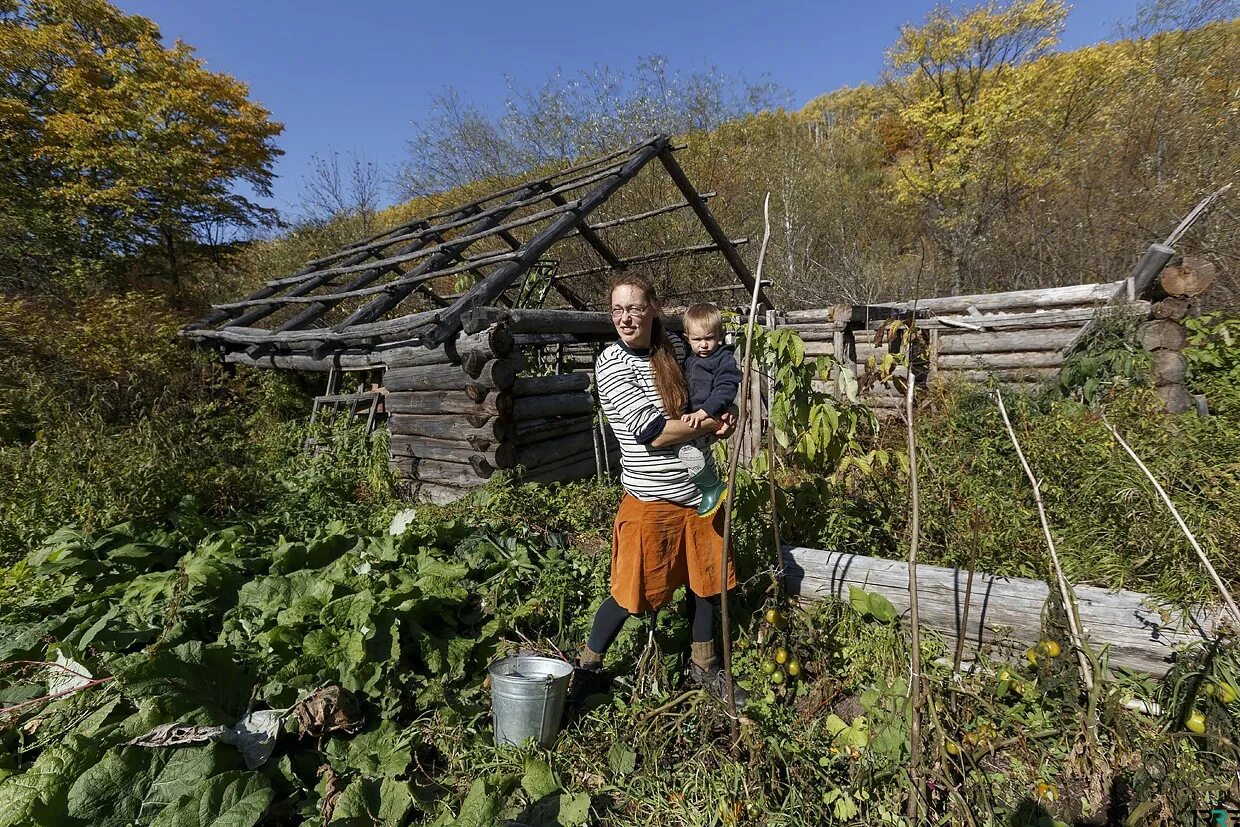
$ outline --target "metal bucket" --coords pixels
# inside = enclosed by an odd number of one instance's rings
[[[491,682],[492,708],[496,744],[520,744],[531,737],[542,747],[550,746],[557,735],[565,704],[569,679],[573,670],[572,665],[562,660],[530,654],[518,654],[493,663],[488,669]]]

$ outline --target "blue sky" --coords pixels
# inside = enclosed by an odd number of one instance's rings
[[[558,69],[568,74],[595,64],[631,69],[640,55],[662,54],[674,68],[690,70],[712,67],[753,80],[765,76],[789,92],[794,108],[830,89],[875,80],[900,24],[919,21],[934,4],[931,0],[788,2],[784,0],[739,3],[726,0],[682,2],[558,3],[539,0],[448,2],[364,0],[112,0],[124,11],[148,16],[159,25],[167,43],[179,37],[195,47],[210,69],[239,77],[286,128],[278,143],[286,154],[278,161],[275,206],[285,210],[296,203],[312,154],[359,152],[389,171],[399,164],[433,93],[450,86],[489,112],[503,109],[506,74],[520,85],[535,86]],[[1138,0],[1081,0],[1072,9],[1063,46],[1068,49],[1112,38],[1116,21],[1133,15]]]

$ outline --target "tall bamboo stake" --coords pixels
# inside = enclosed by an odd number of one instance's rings
[[[721,614],[723,669],[725,677],[726,697],[730,720],[730,732],[734,744],[739,738],[738,717],[735,700],[735,689],[731,666],[731,641],[729,621],[728,580],[729,563],[732,538],[731,533],[736,475],[739,463],[739,435],[729,456],[728,475],[728,495],[724,507],[723,543],[721,555]],[[763,265],[770,235],[769,202],[771,194],[767,193],[764,203],[765,230],[757,264],[747,326],[745,346],[742,361],[742,384],[738,396],[738,412],[735,434],[745,434],[748,395],[752,376],[752,346],[759,295],[761,290]]]
[[[1229,609],[1237,629],[1240,630],[1240,609],[1230,591],[1213,566],[1210,560],[1184,521],[1169,496],[1148,468],[1113,426],[1103,416],[1102,421],[1120,445],[1134,461],[1150,481],[1195,551]]]
[[[1072,645],[1077,655],[1082,683],[1088,693],[1093,693],[1094,679],[1089,659],[1085,653],[1084,640],[1080,630],[1075,596],[1063,572],[1051,532],[1041,496],[1039,482],[1033,473],[1025,457],[1008,416],[1001,393],[996,387],[995,396],[1005,427],[1022,466],[1031,484],[1040,521],[1049,550],[1058,587],[1067,618]]]

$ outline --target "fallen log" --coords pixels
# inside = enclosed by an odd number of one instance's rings
[[[960,629],[960,618],[966,615],[964,601],[968,571],[922,564],[918,566],[918,601],[922,625],[940,633],[951,645],[960,636],[973,651],[989,644],[1011,642],[1020,650],[1042,639],[1041,613],[1049,592],[1045,581],[1022,578],[1005,578],[976,571],[967,611],[968,627]],[[1162,676],[1169,669],[1177,645],[1199,641],[1214,634],[1214,625],[1204,610],[1185,615],[1171,606],[1161,606],[1146,594],[1128,591],[1110,592],[1097,587],[1075,586],[1084,634],[1095,648],[1108,645],[1111,664]],[[784,547],[784,558],[789,592],[805,600],[832,596],[847,601],[851,585],[882,595],[902,614],[908,608],[907,563],[800,547]]]

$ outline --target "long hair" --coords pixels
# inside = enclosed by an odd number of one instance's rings
[[[688,403],[688,389],[681,365],[677,359],[674,347],[666,334],[661,318],[655,314],[651,330],[650,355],[652,372],[656,390],[668,415],[676,418],[685,411]],[[642,291],[645,301],[653,310],[659,308],[659,301],[655,287],[649,279],[636,274],[622,274],[612,281],[610,293],[623,286],[632,286]]]

